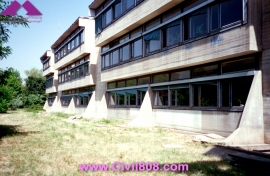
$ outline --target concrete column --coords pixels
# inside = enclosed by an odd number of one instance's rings
[[[257,71],[254,76],[251,87],[249,93],[240,122],[239,126],[229,137],[225,139],[225,145],[232,146],[242,145],[257,144],[263,144],[264,142],[264,129],[263,108],[262,87],[262,75],[261,71]]]
[[[133,120],[130,122],[129,122],[127,126],[132,127],[154,127],[155,125],[155,121],[153,117],[152,110],[152,103],[151,98],[153,94],[152,90],[150,86],[150,84],[146,93],[141,106],[140,109],[138,116]]]

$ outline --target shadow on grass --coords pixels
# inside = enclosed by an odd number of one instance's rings
[[[17,135],[21,135],[26,136],[30,134],[32,134],[41,133],[38,131],[33,131],[23,132],[19,132],[17,128],[21,126],[17,125],[0,125],[0,140],[4,137]]]

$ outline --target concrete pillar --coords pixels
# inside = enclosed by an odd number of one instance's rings
[[[93,118],[95,117],[96,109],[96,103],[95,98],[96,94],[95,96],[95,90],[92,94],[91,98],[84,113],[81,115],[85,118],[89,118],[87,119]]]
[[[239,126],[229,137],[225,139],[225,145],[230,146],[244,145],[255,144],[260,144],[264,143],[264,129],[263,108],[262,87],[262,75],[261,71],[257,71],[254,76],[252,83],[247,100],[246,104],[243,111]]]
[[[155,126],[155,122],[153,117],[152,108],[152,103],[151,98],[153,94],[153,92],[150,86],[150,84],[146,93],[141,106],[140,109],[138,116],[133,120],[130,122],[129,122],[127,126],[132,127],[153,127]]]

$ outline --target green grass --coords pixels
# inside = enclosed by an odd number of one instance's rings
[[[21,110],[13,113],[1,114],[0,117],[1,124],[0,129],[1,133],[0,142],[0,176],[13,175],[85,175],[169,175],[244,175],[244,173],[232,167],[228,162],[215,157],[207,156],[202,154],[206,146],[200,143],[196,143],[192,141],[193,137],[190,135],[177,135],[173,132],[165,130],[161,128],[146,129],[130,128],[128,129],[114,126],[124,122],[103,119],[96,121],[76,120],[75,123],[65,121],[64,118],[71,116],[61,113],[38,113],[26,112]],[[80,171],[78,165],[81,164],[111,164],[116,161],[120,161],[129,164],[133,162],[159,162],[161,167],[167,163],[185,163],[189,164],[189,172],[165,172],[161,171],[157,172],[141,172],[131,171],[127,172],[117,171],[100,172]],[[181,144],[184,148],[174,149],[167,149],[162,147],[162,144]],[[103,126],[97,126],[97,124],[103,124]]]

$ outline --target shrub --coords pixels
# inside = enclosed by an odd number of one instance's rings
[[[31,105],[24,109],[27,111],[30,112],[36,112],[43,111],[43,106],[38,104],[35,104]]]
[[[17,97],[11,100],[9,104],[9,107],[14,110],[16,110],[18,108],[22,107],[23,105],[22,97],[18,96]]]
[[[8,108],[8,104],[12,97],[12,93],[10,89],[8,88],[10,87],[4,86],[0,86],[0,113],[4,113],[7,112]]]

